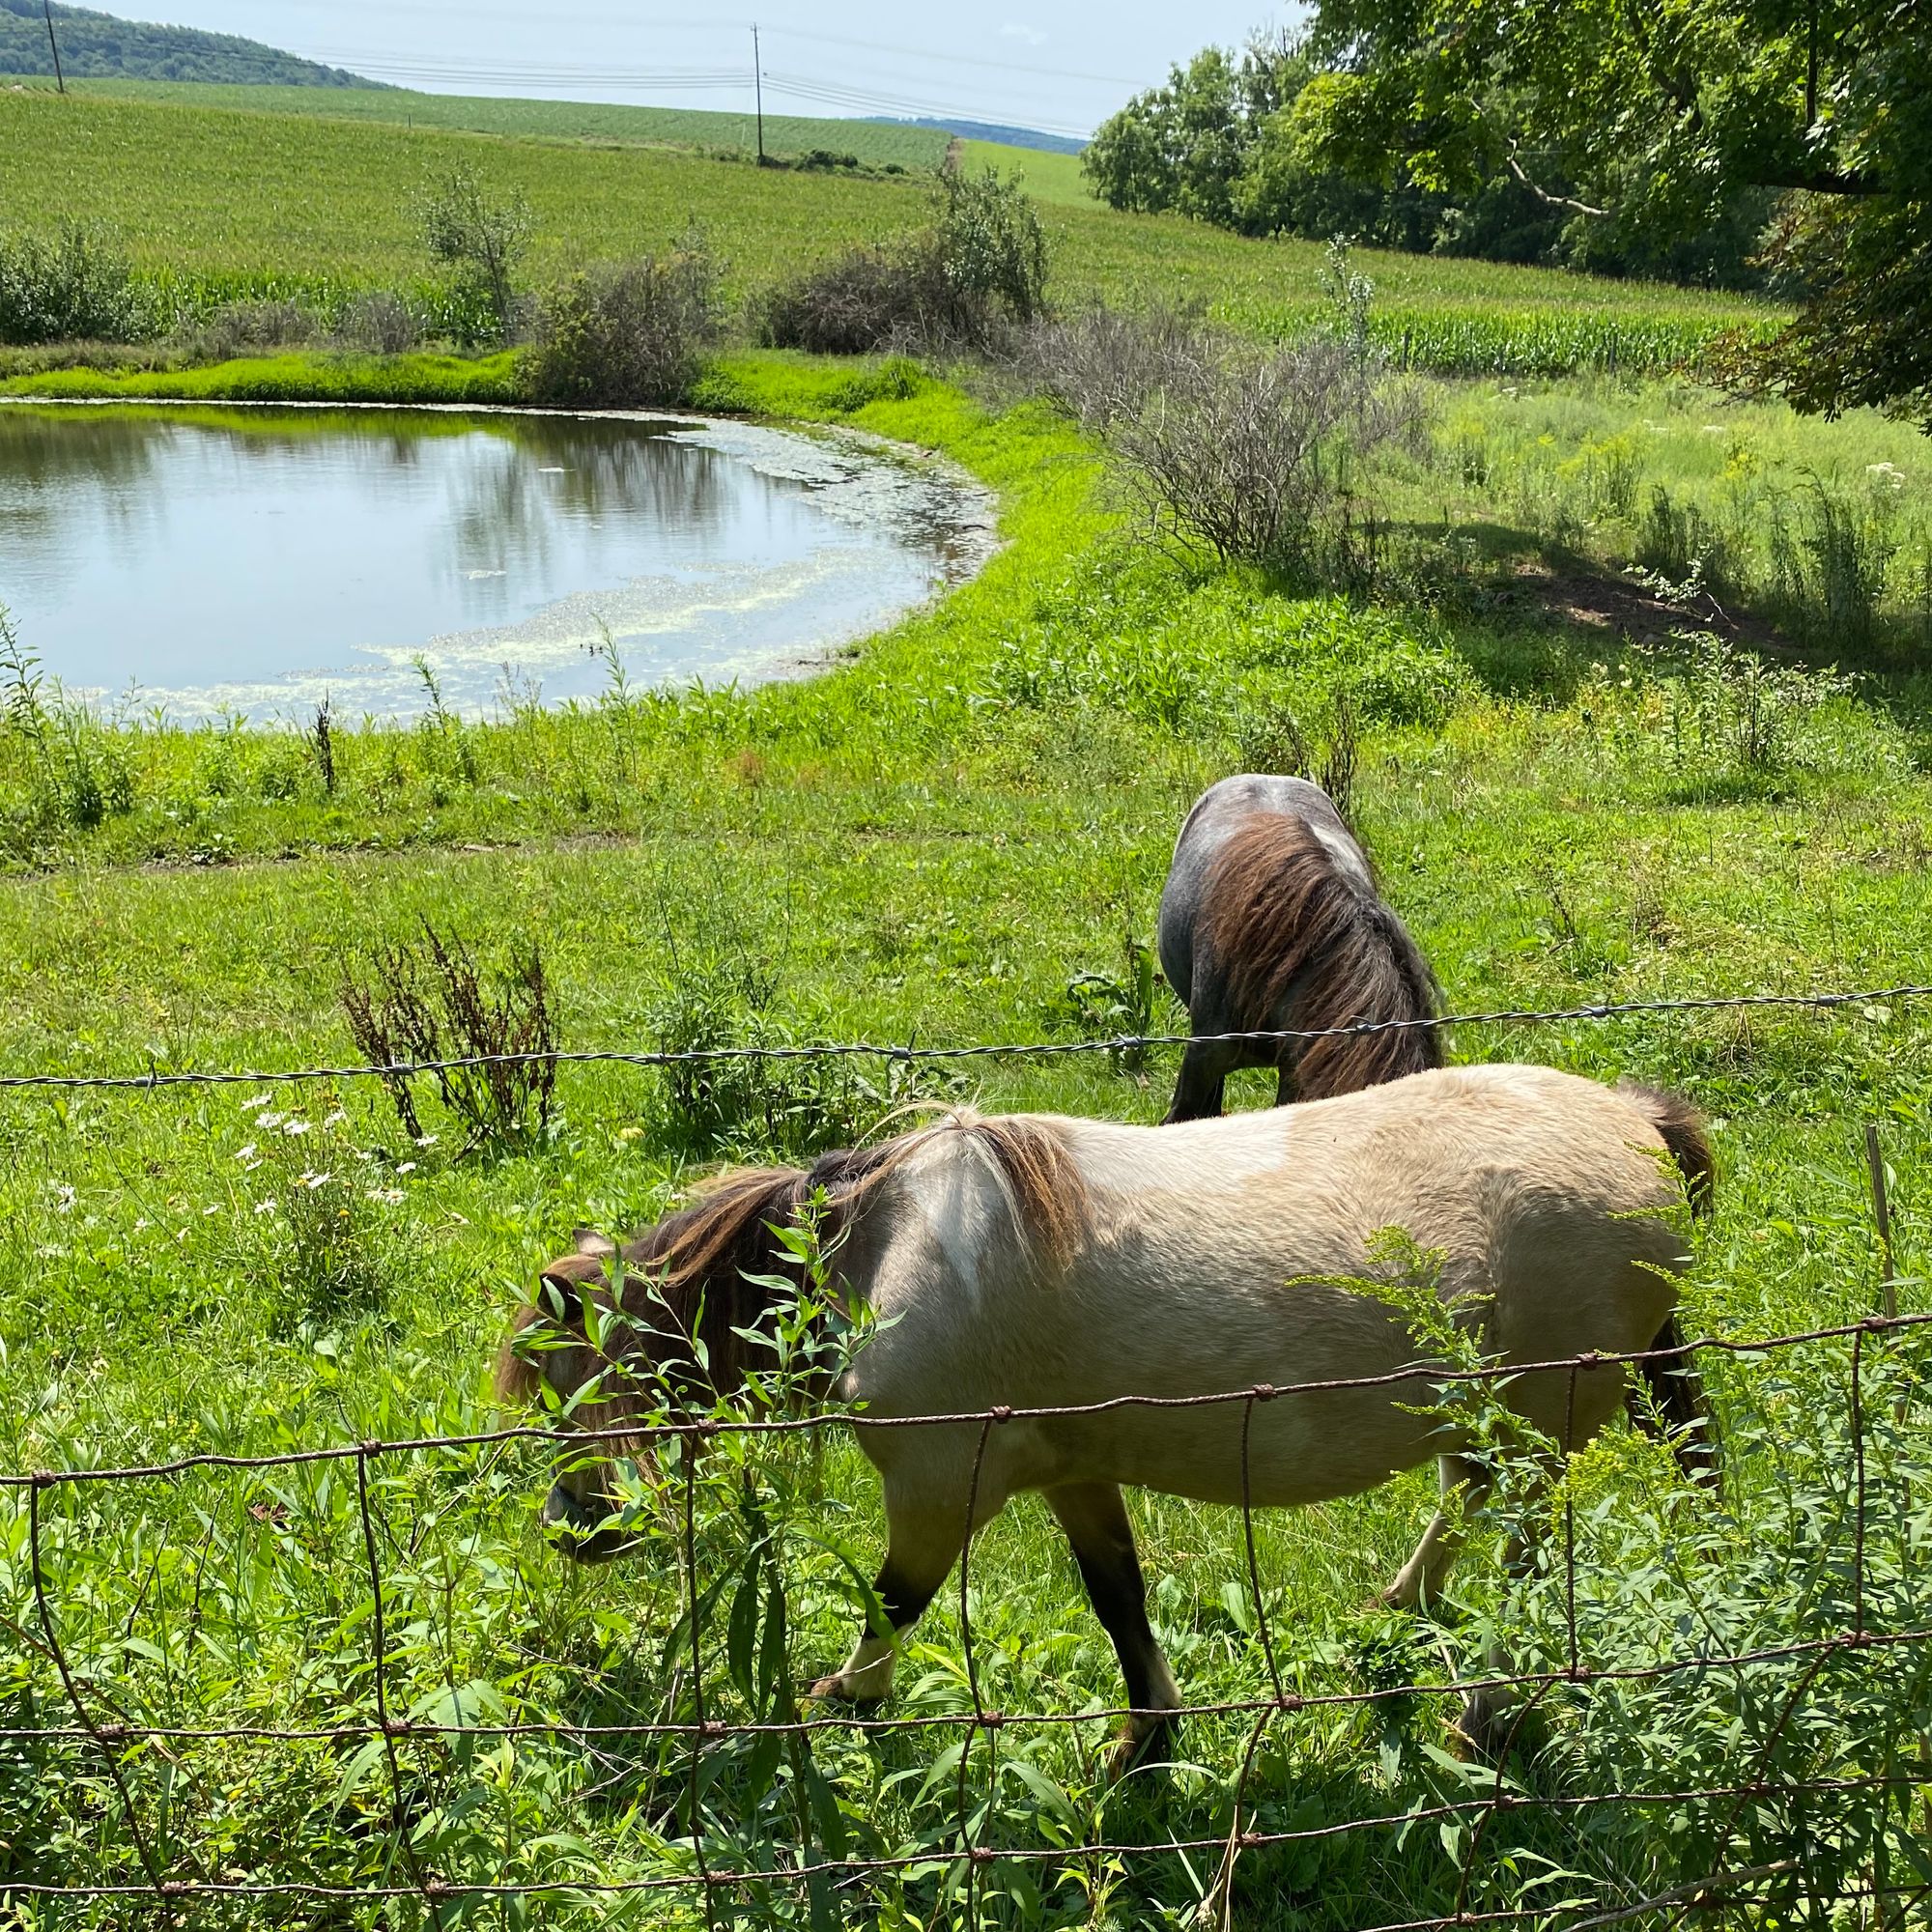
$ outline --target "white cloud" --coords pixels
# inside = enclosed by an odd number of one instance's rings
[[[1031,47],[1044,44],[1050,37],[1045,32],[1032,27],[1008,21],[999,30],[1001,38],[1021,41]]]

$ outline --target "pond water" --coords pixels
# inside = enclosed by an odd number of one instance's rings
[[[478,716],[535,698],[550,704],[608,689],[616,656],[632,683],[761,677],[805,669],[825,650],[876,629],[975,569],[991,548],[991,500],[961,478],[858,442],[712,420],[400,410],[0,406],[0,592],[20,640],[49,677],[120,712],[190,720],[233,712],[261,722],[307,716],[326,694],[337,717],[419,715],[427,702],[426,666],[449,708]]]

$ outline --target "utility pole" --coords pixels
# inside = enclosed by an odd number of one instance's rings
[[[43,0],[43,10],[57,82],[57,91],[64,96],[65,89],[57,41],[51,14],[50,0]]]
[[[757,164],[762,167],[766,164],[763,131],[762,109],[761,63],[759,49],[759,31],[755,21],[752,28],[754,51],[754,91],[756,106],[756,128]]]

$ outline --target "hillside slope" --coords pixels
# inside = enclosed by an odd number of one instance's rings
[[[317,64],[248,39],[184,27],[130,20],[91,10],[54,4],[51,14],[62,71],[67,78],[124,77],[201,82],[233,82],[330,89],[376,89],[380,86],[349,71]],[[55,71],[43,0],[0,0],[0,73],[51,76]]]
[[[751,154],[755,151],[755,122],[752,112],[659,107],[609,102],[431,94],[393,86],[321,90],[270,85],[221,85],[112,78],[88,82],[86,93],[138,100],[294,116],[323,116],[537,140],[688,148]],[[775,157],[791,158],[818,150],[854,157],[867,167],[938,168],[949,144],[945,133],[910,124],[768,114],[764,118],[766,151]]]
[[[430,172],[468,160],[496,187],[522,191],[536,216],[530,274],[538,280],[589,259],[674,244],[696,221],[724,263],[733,291],[767,285],[850,242],[875,242],[926,218],[926,192],[915,177],[851,178],[840,172],[773,171],[674,149],[515,139],[305,113],[274,115],[85,95],[64,100],[39,89],[0,95],[0,152],[35,154],[39,164],[10,184],[5,225],[48,234],[71,217],[105,224],[145,270],[235,278],[237,294],[326,282],[362,285],[421,275],[430,268],[412,209],[413,194]],[[1252,241],[1174,216],[1140,216],[1040,195],[1059,285],[1068,298],[1202,299],[1222,319],[1267,334],[1297,324],[1321,303],[1322,250],[1312,242]],[[1379,308],[1395,327],[1517,326],[1526,313],[1591,328],[1621,321],[1709,329],[1768,312],[1736,298],[1535,268],[1359,251],[1358,264],[1377,280]],[[1034,156],[1027,171],[1074,170],[1070,158]],[[370,98],[347,89],[305,99],[363,102]]]

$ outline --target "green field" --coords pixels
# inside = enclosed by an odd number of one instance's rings
[[[44,233],[72,218],[105,223],[145,270],[242,293],[312,292],[421,278],[426,271],[412,199],[426,177],[459,159],[527,197],[537,220],[533,270],[541,279],[586,258],[668,246],[698,223],[741,294],[780,279],[845,245],[889,238],[922,219],[924,191],[916,182],[770,170],[675,150],[588,145],[131,99],[0,93],[0,143],[37,162],[9,179],[8,223]],[[1364,251],[1361,263],[1378,285],[1378,327],[1430,367],[1544,372],[1618,360],[1627,368],[1666,367],[1725,328],[1776,313],[1730,296],[1582,277],[1556,270]],[[1320,308],[1321,246],[1300,241],[1254,242],[1171,216],[1123,216],[1076,195],[1071,158],[1006,152],[1023,172],[1039,178],[1059,289],[1068,300],[1200,300],[1228,322],[1267,334],[1302,327]]]
[[[1185,1014],[1142,969],[1177,825],[1214,778],[1353,749],[1350,813],[1457,1012],[1922,983],[1932,942],[1932,442],[1868,413],[1822,423],[1642,369],[1762,311],[1725,298],[1476,263],[1379,255],[1378,328],[1419,364],[1503,372],[1423,378],[1433,427],[1376,482],[1377,591],[1350,597],[1151,542],[1089,443],[980,372],[727,351],[696,395],[706,411],[855,428],[952,458],[998,493],[1004,545],[979,577],[815,677],[745,689],[609,689],[595,701],[308,736],[292,731],[108,724],[18,660],[0,690],[0,1076],[354,1065],[342,990],[434,921],[492,971],[538,947],[566,1048],[1071,1042],[1179,1028]],[[1414,1920],[1671,1923],[1700,1900],[1722,1924],[1878,1932],[1871,1889],[1920,1885],[1932,1700],[1928,1356],[1916,1332],[1708,1359],[1725,1446],[1723,1498],[1690,1492],[1660,1446],[1620,1426],[1567,1465],[1555,1503],[1512,1489],[1429,1617],[1372,1605],[1435,1504],[1419,1471],[1364,1496],[1260,1521],[1253,1552],[1290,1713],[1194,1719],[1165,1786],[1109,1780],[1106,1719],[955,1733],[815,1727],[802,1743],[631,1729],[696,1721],[680,1487],[639,1490],[640,1558],[592,1571],[562,1566],[534,1521],[549,1468],[529,1443],[9,1491],[0,1510],[0,1926],[94,1932],[149,1919],[215,1927],[986,1927],[1348,1932]],[[172,1089],[0,1088],[0,1406],[10,1473],[483,1431],[495,1342],[575,1227],[640,1227],[720,1162],[791,1160],[886,1129],[919,1100],[1156,1121],[1176,1064],[1159,1049],[952,1063],[729,1060],[701,1075],[610,1064],[564,1067],[543,1130],[478,1138],[423,1084],[416,1135],[372,1079]],[[589,130],[430,128],[144,99],[0,93],[7,223],[109,222],[153,274],[312,292],[422,277],[409,195],[454,156],[531,199],[542,277],[593,254],[665,244],[700,218],[740,294],[922,218],[917,183],[755,168]],[[1681,1091],[1710,1117],[1720,1180],[1696,1247],[1685,1326],[1738,1342],[1864,1317],[1882,1305],[1863,1131],[1882,1136],[1902,1308],[1926,1311],[1932,1001],[1463,1024],[1452,1058],[1534,1061]],[[854,1447],[768,1436],[749,1455],[716,1442],[692,1479],[703,1716],[729,1724],[777,1717],[845,1650],[881,1537],[876,1484]],[[1192,295],[1247,328],[1286,329],[1314,311],[1321,251],[1083,206],[1072,163],[1031,156],[1068,300]],[[1104,1713],[1121,1699],[1116,1662],[1043,1506],[1023,1498],[974,1547],[969,1602],[980,1704],[1001,1712]],[[1190,1701],[1264,1700],[1273,1690],[1237,1515],[1135,1495],[1152,1621]],[[40,396],[499,401],[521,394],[516,358],[299,354],[201,367],[58,370],[5,384]],[[1482,1671],[1492,1640],[1551,1680],[1503,1770],[1458,1755],[1435,1684]],[[887,1716],[943,1719],[972,1710],[955,1586],[918,1627]],[[564,1887],[541,1898],[417,1896],[421,1880]],[[373,1731],[381,1645],[384,1709],[407,1724],[527,1724],[520,1735]],[[871,1857],[889,1868],[810,1887],[775,1867]],[[1542,1556],[1515,1578],[1496,1560],[1504,1528],[1535,1531]],[[1243,1851],[1217,1904],[1221,1847],[1236,1829],[1286,1837]],[[1746,1652],[1760,1662],[1645,1677],[1666,1659]],[[215,1889],[148,1907],[156,1879]],[[21,1888],[122,1885],[93,1900]],[[708,1914],[696,1872],[731,1873]]]
[[[188,107],[378,123],[536,140],[676,147],[755,154],[756,128],[753,113],[625,105],[613,103],[427,94],[404,88],[320,89],[161,81],[91,79],[74,84],[74,97],[118,99]],[[764,118],[766,154],[785,159],[818,150],[856,156],[866,166],[932,170],[944,157],[949,138],[938,130],[856,120],[767,113]]]

